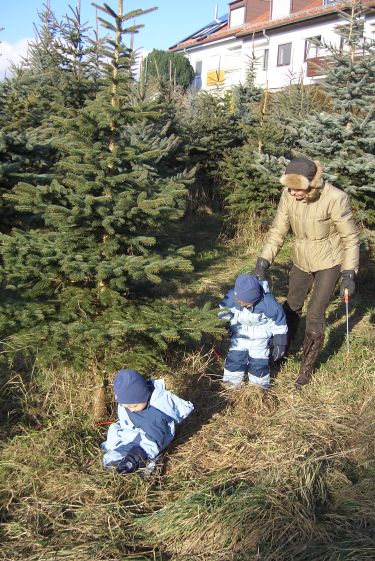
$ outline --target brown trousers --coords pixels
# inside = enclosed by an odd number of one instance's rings
[[[289,277],[289,289],[287,298],[287,302],[291,310],[301,316],[303,306],[308,294],[312,288],[312,292],[308,306],[306,318],[306,332],[320,334],[324,334],[325,324],[325,313],[339,277],[341,269],[340,265],[327,269],[313,273],[304,272],[293,264]]]

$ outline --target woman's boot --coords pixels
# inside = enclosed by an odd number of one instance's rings
[[[312,332],[306,332],[302,350],[302,360],[298,377],[295,383],[296,390],[300,390],[305,385],[309,383],[314,370],[315,363],[320,352],[323,346],[324,338],[324,334]]]

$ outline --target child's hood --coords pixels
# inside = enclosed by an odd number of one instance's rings
[[[178,424],[189,415],[194,408],[193,404],[189,401],[184,400],[171,392],[165,389],[165,383],[163,379],[153,380],[152,381],[154,389],[151,395],[150,401],[150,405],[158,409],[174,419]]]
[[[223,299],[218,306],[230,309],[235,307],[237,310],[241,310],[244,308],[236,302],[234,291],[234,288],[231,288],[226,294]],[[264,280],[265,281],[258,281],[260,286],[262,290],[262,297],[270,292],[268,281]],[[226,319],[221,313],[220,317]]]

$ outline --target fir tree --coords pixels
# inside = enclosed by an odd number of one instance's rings
[[[30,224],[35,219],[30,215],[16,212],[4,196],[21,180],[37,183],[48,183],[53,176],[53,167],[56,160],[56,149],[52,147],[49,141],[42,139],[38,133],[39,129],[38,117],[32,116],[33,108],[38,105],[32,91],[28,90],[28,81],[23,78],[21,70],[11,79],[6,79],[0,86],[0,212],[1,232],[7,232],[14,225]]]
[[[64,81],[62,69],[64,62],[64,58],[61,48],[60,34],[61,24],[57,19],[49,4],[45,4],[42,12],[38,13],[39,19],[38,25],[34,25],[35,33],[35,40],[29,43],[28,52],[21,64],[16,70],[19,82],[19,108],[12,121],[19,119],[19,126],[36,128],[54,112],[54,103],[63,104]],[[25,109],[21,106],[24,101]]]
[[[81,25],[79,9],[72,10],[72,16],[66,16],[64,23],[58,22],[48,4],[39,15],[40,26],[35,28],[37,38],[30,44],[28,53],[19,67],[14,66],[12,78],[5,80],[1,86],[0,99],[1,114],[0,119],[0,195],[6,194],[20,179],[35,184],[49,183],[54,176],[55,164],[59,156],[56,146],[52,146],[51,140],[53,136],[52,117],[62,111],[68,114],[84,105],[86,99],[93,98],[97,89],[96,79],[92,79],[93,71],[93,64],[88,58],[94,52],[100,52],[100,42],[87,46],[86,27]],[[14,225],[26,227],[33,223],[38,223],[38,217],[28,213],[16,213],[1,195],[2,231],[7,231]]]
[[[282,157],[289,154],[284,138],[285,126],[273,116],[269,92],[256,86],[255,81],[257,60],[253,55],[250,59],[247,72],[246,84],[233,88],[234,114],[243,133],[243,142],[241,146],[228,149],[219,165],[219,172],[220,194],[224,198],[228,222],[234,225],[251,215],[252,219],[262,227],[266,227],[274,212],[275,206],[280,194],[279,176],[286,160]]]
[[[221,193],[224,199],[227,213],[227,219],[234,225],[250,216],[263,228],[267,227],[274,213],[275,208],[280,196],[280,187],[279,178],[287,160],[266,154],[257,154],[251,145],[247,144],[228,151],[220,165]]]
[[[243,125],[252,126],[257,126],[259,119],[259,114],[256,113],[263,95],[263,90],[255,84],[257,60],[253,52],[249,59],[249,62],[247,67],[245,84],[240,84],[234,87],[232,91],[234,106],[234,113],[236,117]]]
[[[136,32],[139,26],[124,27],[124,22],[146,13],[139,9],[123,16],[119,1],[119,14],[106,5],[97,7],[111,20],[100,18],[103,24],[115,37],[107,39],[102,66],[102,80],[97,97],[74,116],[59,116],[60,136],[55,142],[62,156],[58,164],[56,177],[48,186],[19,183],[8,197],[18,210],[37,214],[43,221],[44,227],[26,232],[15,230],[8,236],[3,236],[4,279],[7,285],[1,320],[17,334],[12,340],[23,341],[24,346],[40,344],[49,362],[65,359],[87,362],[95,355],[96,360],[112,364],[132,357],[134,368],[158,360],[170,341],[198,339],[203,329],[215,329],[217,321],[205,310],[198,322],[199,313],[184,306],[174,307],[163,300],[155,302],[151,297],[152,287],[166,277],[191,269],[191,247],[176,247],[168,234],[169,225],[183,216],[188,174],[174,175],[164,163],[179,141],[164,127],[154,134],[159,112],[152,106],[139,106],[132,96],[132,51],[123,43],[123,36]]]
[[[146,82],[151,78],[156,78],[164,83],[173,85],[174,86],[181,86],[185,89],[191,84],[194,78],[194,70],[189,61],[182,53],[177,53],[154,49],[144,60],[142,66],[142,71],[143,77]]]
[[[218,166],[225,152],[231,147],[240,145],[243,138],[243,134],[236,118],[228,109],[226,99],[212,94],[203,92],[199,94],[195,92],[191,92],[177,114],[177,130],[182,139],[184,150],[183,156],[184,160],[197,167],[196,183],[190,191],[190,206],[193,211],[202,206],[216,207],[221,202],[217,184],[219,178],[218,173]]]
[[[270,120],[278,125],[274,129],[273,147],[271,149],[273,154],[282,154],[289,158],[293,158],[292,154],[293,150],[299,141],[304,122],[313,112],[325,110],[330,112],[331,104],[329,99],[322,90],[319,84],[313,85],[305,85],[302,78],[296,83],[292,82],[284,88],[270,95],[269,104],[269,108]]]
[[[82,107],[88,99],[94,99],[99,87],[100,79],[100,60],[103,53],[103,43],[104,39],[100,40],[97,31],[92,38],[92,29],[81,21],[80,2],[76,8],[70,7],[70,13],[66,15],[59,27],[59,47],[61,54],[62,62],[59,69],[61,76],[61,84],[60,89],[63,95],[63,102],[65,107],[78,109]]]
[[[331,103],[331,111],[315,112],[304,121],[300,145],[306,155],[321,159],[327,164],[327,177],[337,186],[352,194],[360,216],[365,223],[371,225],[375,224],[375,141],[375,115],[374,111],[375,97],[375,40],[364,36],[364,20],[367,7],[359,0],[346,3],[348,11],[341,11],[340,15],[348,23],[338,26],[337,32],[342,39],[343,48],[324,43],[320,44],[329,52],[329,63],[326,67],[326,77],[323,83],[323,88]]]

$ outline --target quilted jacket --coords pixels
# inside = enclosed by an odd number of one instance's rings
[[[297,267],[306,272],[314,272],[341,265],[341,270],[353,270],[358,271],[359,259],[359,233],[353,218],[348,195],[344,192],[328,183],[325,183],[318,199],[311,201],[297,201],[285,188],[282,194],[276,215],[267,237],[260,256],[272,263],[281,247],[290,228],[295,236],[292,256],[293,262]]]

